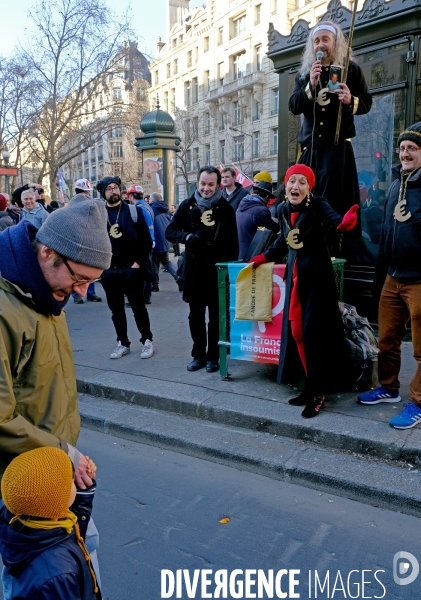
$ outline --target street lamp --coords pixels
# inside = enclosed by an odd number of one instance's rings
[[[229,129],[236,132],[240,133],[249,137],[251,137],[251,171],[252,171],[251,175],[251,179],[253,179],[254,174],[253,155],[253,135],[251,134],[246,133],[235,127],[230,126]]]
[[[2,154],[4,165],[7,169],[9,166],[9,162],[10,154],[7,150],[3,150]],[[5,177],[6,180],[7,192],[10,197],[10,177],[11,176],[7,175]]]

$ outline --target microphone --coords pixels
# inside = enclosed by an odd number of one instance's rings
[[[316,56],[316,60],[320,62],[323,57],[323,51],[319,50],[318,52],[317,50]]]

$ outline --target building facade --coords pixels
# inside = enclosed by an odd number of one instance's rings
[[[281,32],[291,28],[287,13],[295,7],[295,2],[280,0],[208,0],[203,7],[189,10],[188,0],[167,0],[167,38],[165,43],[158,42],[158,58],[150,64],[152,83],[149,93],[152,108],[157,97],[163,109],[172,115],[176,123],[178,135],[182,138],[182,151],[175,157],[176,187],[176,201],[182,201],[194,187],[198,168],[206,164],[221,165],[236,165],[249,176],[263,169],[268,170],[276,183],[279,130],[278,120],[279,104],[279,82],[271,61],[266,57],[268,24],[271,20]]]

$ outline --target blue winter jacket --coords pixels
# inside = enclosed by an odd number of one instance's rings
[[[138,206],[142,208],[145,219],[153,242],[155,242],[154,229],[154,217],[153,212],[150,205],[145,201],[143,200],[139,200],[136,204],[136,206]]]
[[[12,577],[12,598],[22,600],[102,600],[101,592],[94,593],[94,582],[85,557],[76,540],[74,530],[69,535],[65,529],[40,530],[24,526],[18,521],[8,524],[13,516],[4,505],[0,510],[0,551],[4,565],[9,569],[9,573]],[[71,509],[78,517],[82,537],[85,533],[92,508],[93,495],[96,484],[78,494],[76,500]]]
[[[171,216],[167,204],[162,201],[160,202],[152,202],[151,207],[155,216],[154,220],[155,240],[155,246],[152,252],[168,252],[170,247],[169,243],[166,239],[165,234],[167,227],[171,220]]]
[[[264,202],[260,197],[252,195],[247,195],[241,202],[236,212],[236,216],[239,245],[239,259],[243,260],[258,228],[259,227],[265,227],[274,232],[279,231],[279,226],[276,222],[272,220],[271,214]]]

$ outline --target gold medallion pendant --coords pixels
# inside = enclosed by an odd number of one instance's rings
[[[412,216],[411,212],[405,213],[406,209],[406,200],[403,201],[398,203],[395,207],[394,212],[394,219],[400,222],[404,222],[410,219]]]
[[[298,238],[299,238],[300,230],[297,228],[290,230],[287,236],[286,240],[288,245],[293,249],[299,249],[303,248],[304,245],[302,241],[300,242]]]
[[[320,106],[324,106],[330,103],[331,101],[329,97],[329,87],[328,89],[327,87],[320,90],[317,96],[317,102]]]
[[[211,226],[215,225],[215,221],[213,219],[213,214],[212,209],[210,209],[203,212],[201,218],[201,222],[206,226]]]
[[[122,233],[119,231],[119,227],[117,223],[110,227],[109,233],[111,237],[116,238],[122,237]]]

